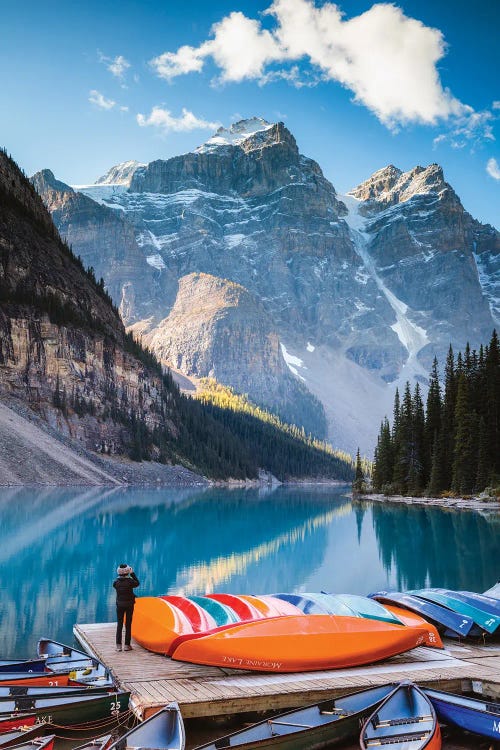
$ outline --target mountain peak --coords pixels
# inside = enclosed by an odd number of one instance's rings
[[[63,182],[56,179],[54,173],[49,169],[43,169],[33,175],[31,181],[38,193],[42,195],[51,189],[62,193],[74,193],[73,189],[68,185]]]
[[[369,201],[382,207],[405,202],[417,194],[440,193],[446,190],[454,194],[451,187],[445,181],[442,167],[434,162],[426,167],[418,165],[405,173],[391,164],[375,172],[365,181],[352,190],[349,194],[360,200]]]
[[[231,124],[228,128],[221,126],[212,137],[207,140],[204,144],[195,149],[195,153],[204,153],[211,152],[222,146],[240,146],[245,141],[261,133],[268,131],[274,127],[276,123],[271,123],[260,117],[252,117],[250,118],[241,120]]]
[[[131,181],[134,174],[139,168],[147,166],[147,165],[136,160],[130,160],[128,161],[122,162],[110,168],[106,174],[98,178],[95,184],[100,185],[109,184],[130,186]]]

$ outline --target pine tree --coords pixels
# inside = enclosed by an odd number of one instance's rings
[[[450,488],[452,483],[453,463],[455,436],[455,408],[457,384],[457,377],[455,371],[453,350],[450,344],[445,367],[445,389],[443,406],[442,411],[442,424],[440,448],[438,459],[440,463],[440,471],[442,479],[442,489]]]
[[[469,494],[473,491],[476,482],[477,466],[476,432],[477,422],[477,417],[471,409],[470,386],[466,375],[463,370],[459,377],[455,413],[455,423],[456,427],[452,481],[452,488],[456,493]]]
[[[408,492],[408,487],[409,483],[413,482],[413,462],[414,458],[413,447],[413,406],[409,381],[406,384],[402,403],[399,410],[399,425],[395,437],[395,444],[394,448],[395,452],[394,481],[399,491],[404,494]]]
[[[488,435],[487,426],[484,417],[480,417],[479,426],[478,451],[477,466],[477,470],[474,488],[475,491],[482,492],[489,483],[489,477],[491,470]]]
[[[429,483],[436,447],[441,426],[442,401],[437,359],[435,356],[429,380],[429,388],[426,405],[425,434],[425,442],[424,471],[423,484],[426,485]]]
[[[381,491],[386,486],[391,484],[393,480],[394,463],[393,446],[390,425],[387,416],[382,423],[381,426],[374,458],[373,473],[373,486],[377,491]]]
[[[364,479],[364,474],[362,466],[359,447],[358,447],[356,456],[355,475],[355,481],[363,481]]]
[[[500,476],[500,348],[498,336],[495,329],[486,351],[485,362],[485,391],[484,395],[486,408],[485,415],[489,448],[489,462],[494,474],[498,477]]]

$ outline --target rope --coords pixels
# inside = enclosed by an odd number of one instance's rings
[[[46,725],[52,729],[57,730],[69,730],[78,733],[78,739],[86,740],[95,739],[96,732],[100,734],[99,730],[103,730],[111,728],[118,730],[128,723],[131,716],[134,715],[130,708],[115,717],[111,717],[101,720],[72,725],[68,726],[51,723]],[[55,731],[56,736],[60,739],[73,740],[75,736],[66,736]],[[88,736],[84,736],[79,733],[87,730],[93,733]]]

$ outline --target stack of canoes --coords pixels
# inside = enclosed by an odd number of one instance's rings
[[[455,591],[439,588],[433,588],[414,590],[403,593],[395,591],[383,591],[370,594],[373,599],[387,607],[398,606],[424,617],[435,625],[444,636],[451,637],[483,637],[500,634],[500,591],[495,596],[495,588],[483,594],[465,591]]]
[[[219,594],[187,597],[177,596],[143,597],[136,600],[132,632],[136,641],[147,649],[187,662],[260,671],[292,672],[317,670],[355,666],[375,662],[423,645],[442,648],[441,639],[435,627],[416,614],[392,605],[386,607],[366,597],[322,593],[312,594],[281,594],[258,596]],[[296,647],[300,636],[300,648]]]
[[[56,642],[45,639],[39,642],[37,658],[22,660],[7,659],[0,661],[0,750],[7,748],[18,748],[24,750],[52,750],[54,736],[62,732],[65,737],[73,737],[103,734],[103,730],[114,728],[128,717],[130,693],[115,690],[111,677],[103,665],[85,653]],[[106,735],[89,744],[88,750],[106,750],[111,743],[111,735]]]
[[[442,648],[441,635],[457,637],[477,637],[500,633],[500,602],[493,589],[483,594],[442,589],[427,589],[405,592],[378,592],[367,597],[345,594],[316,593],[261,595],[210,594],[205,596],[167,596],[139,598],[136,603],[133,630],[135,640],[149,650],[167,655],[176,660],[209,665],[252,670],[285,672],[315,670],[362,665],[393,656],[421,645]],[[301,639],[300,649],[295,648],[298,635]]]

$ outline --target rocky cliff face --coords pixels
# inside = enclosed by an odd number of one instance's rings
[[[494,284],[493,273],[483,287],[478,266],[478,257],[487,266],[498,259],[500,251],[499,234],[491,227],[483,227],[466,212],[454,190],[445,180],[440,165],[433,164],[426,168],[417,167],[404,174],[392,166],[378,172],[351,192],[352,196],[359,200],[358,211],[363,217],[363,241],[382,283],[408,308],[408,317],[422,332],[418,359],[428,371],[435,353],[441,356],[449,343],[459,344],[463,340],[477,343],[488,339],[494,324],[495,310],[490,305]],[[404,334],[399,335],[405,345]],[[487,276],[486,267],[481,275]]]
[[[203,273],[194,273],[180,278],[176,299],[167,317],[157,325],[140,322],[135,329],[143,344],[156,353],[160,359],[180,371],[198,377],[210,377],[230,386],[273,411],[279,411],[289,422],[303,424],[307,432],[322,429],[326,434],[326,425],[320,428],[323,417],[321,406],[300,382],[290,373],[283,356],[278,335],[272,321],[261,303],[239,284]]]
[[[28,403],[62,432],[80,441],[88,448],[109,453],[125,453],[132,438],[122,417],[132,410],[153,428],[157,423],[162,390],[161,379],[126,351],[124,326],[105,292],[98,287],[60,239],[48,213],[34,189],[4,152],[0,152],[0,392]],[[60,193],[67,186],[55,185],[47,177],[46,186]]]
[[[253,118],[222,129],[194,152],[131,169],[130,186],[105,184],[80,188],[80,194],[93,202],[92,216],[105,209],[126,224],[133,234],[122,259],[111,235],[92,234],[92,219],[78,220],[66,190],[59,188],[60,202],[68,209],[65,224],[54,209],[53,218],[87,264],[100,255],[103,276],[127,323],[148,327],[151,344],[168,362],[181,363],[187,374],[195,374],[198,361],[244,391],[271,395],[267,336],[251,334],[262,328],[262,310],[267,317],[269,330],[280,339],[288,371],[322,400],[329,420],[331,440],[345,447],[370,449],[381,418],[389,410],[393,390],[385,384],[416,378],[424,382],[434,351],[442,357],[450,341],[458,347],[488,339],[500,313],[499,233],[470,218],[436,164],[404,173],[392,165],[379,171],[346,196],[339,196],[316,162],[300,154],[293,136],[284,125]],[[237,299],[247,323],[232,340],[219,318],[208,311],[203,325],[201,312],[195,325],[183,289],[197,296],[197,290],[182,280],[202,273],[241,285],[260,305],[248,310],[243,294]],[[282,364],[275,370],[274,403],[278,403],[286,391]],[[226,364],[237,360],[230,347],[249,350],[239,374]],[[50,207],[50,191],[41,186],[42,194]],[[184,328],[192,333],[183,340],[177,330]],[[227,319],[237,320],[235,305]]]

